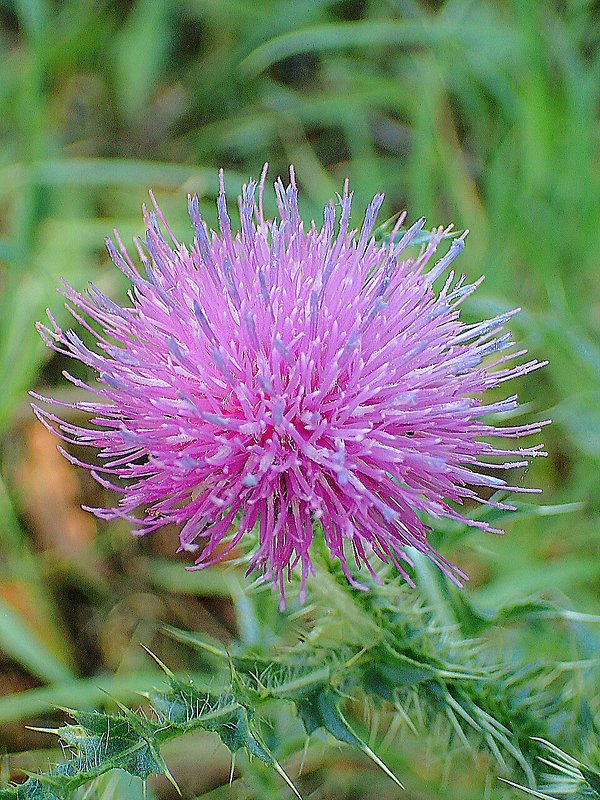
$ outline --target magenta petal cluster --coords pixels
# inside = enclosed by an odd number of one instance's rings
[[[196,551],[198,568],[222,559],[249,533],[254,544],[250,564],[284,593],[285,580],[297,564],[303,590],[311,568],[311,541],[321,535],[353,585],[357,585],[347,559],[373,570],[373,556],[394,564],[403,574],[412,549],[423,553],[459,583],[463,574],[431,548],[422,516],[447,517],[489,530],[487,524],[466,518],[459,510],[465,501],[489,502],[494,490],[529,491],[508,485],[495,471],[526,464],[528,458],[542,454],[540,445],[507,449],[490,443],[496,437],[514,439],[539,432],[540,424],[496,427],[483,419],[518,407],[514,396],[484,404],[484,391],[542,366],[536,361],[510,366],[525,351],[515,351],[509,334],[497,333],[516,311],[475,324],[461,322],[459,306],[477,287],[447,270],[464,246],[464,237],[454,237],[445,255],[433,264],[432,257],[451,229],[438,228],[424,238],[422,218],[405,231],[399,222],[383,244],[371,235],[384,196],[375,196],[358,231],[350,229],[352,196],[347,189],[325,207],[323,224],[304,226],[299,214],[293,169],[288,186],[275,182],[279,219],[263,218],[263,181],[246,185],[239,203],[241,230],[233,234],[222,180],[218,202],[219,232],[209,231],[200,214],[197,196],[188,199],[194,240],[189,246],[175,240],[158,207],[145,213],[146,241],[137,243],[141,271],[118,239],[106,243],[113,262],[132,282],[128,305],[121,307],[91,284],[84,294],[64,284],[69,311],[89,335],[61,329],[50,315],[50,325],[38,326],[48,346],[87,365],[96,374],[91,386],[65,372],[74,385],[95,396],[72,406],[90,417],[84,427],[36,407],[39,418],[68,442],[97,448],[96,464],[85,464],[65,451],[67,458],[90,469],[96,480],[122,494],[116,508],[92,509],[100,518],[124,518],[142,534],[172,523],[180,527],[181,550]]]

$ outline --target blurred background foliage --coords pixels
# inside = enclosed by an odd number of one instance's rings
[[[295,164],[305,215],[316,219],[347,176],[355,192],[355,222],[375,191],[387,193],[382,219],[398,211],[471,230],[460,266],[470,278],[487,277],[465,312],[474,318],[520,306],[524,309],[512,326],[518,339],[550,366],[519,381],[518,390],[530,420],[550,416],[555,424],[544,432],[549,455],[516,480],[543,487],[542,507],[505,518],[506,537],[446,531],[438,545],[470,573],[469,599],[484,611],[536,595],[583,613],[600,612],[600,162],[599,158],[600,14],[591,0],[278,0],[0,0],[0,412],[2,475],[0,486],[0,746],[7,754],[3,775],[43,767],[58,753],[48,751],[48,738],[23,726],[61,717],[47,712],[50,703],[81,707],[106,702],[104,691],[122,700],[152,686],[158,673],[138,643],[149,647],[174,669],[195,670],[193,654],[160,631],[164,622],[225,640],[261,625],[260,611],[217,571],[188,574],[174,558],[176,531],[138,542],[122,524],[106,526],[80,511],[80,502],[98,502],[99,487],[61,458],[47,432],[32,420],[26,391],[33,387],[67,398],[62,361],[45,350],[33,328],[48,304],[59,319],[66,319],[54,290],[62,276],[78,288],[90,280],[117,298],[127,289],[103,250],[103,237],[117,226],[125,242],[142,232],[140,206],[151,187],[177,235],[191,237],[184,196],[197,191],[212,223],[218,168],[224,167],[231,196],[268,161],[272,179]],[[403,742],[403,780],[422,797],[500,797],[498,786],[479,780],[486,770],[446,770],[442,746],[433,733],[426,749],[421,738]],[[565,628],[557,622],[541,630],[537,622],[487,632],[529,660],[600,658],[600,627]],[[228,781],[229,759],[214,741],[181,743],[166,759],[190,797]],[[397,796],[353,755],[332,748],[317,798]],[[136,797],[137,786],[117,774],[97,796]],[[253,774],[256,796],[288,796],[258,769]],[[207,798],[246,796],[225,786]],[[166,783],[156,783],[157,796],[170,797]]]

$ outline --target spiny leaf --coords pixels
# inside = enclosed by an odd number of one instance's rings
[[[588,784],[591,790],[595,793],[595,797],[600,798],[600,773],[599,773],[584,766],[580,766],[580,771],[583,777]]]
[[[273,698],[293,701],[329,684],[332,678],[332,663],[318,662],[307,654],[301,660],[289,653],[284,662],[280,659],[274,660],[260,659],[253,657],[233,657],[232,661],[237,673],[249,690],[257,693],[261,699]]]
[[[375,753],[355,734],[339,708],[340,698],[331,689],[324,689],[296,701],[297,710],[309,735],[319,728],[324,728],[338,740],[363,751],[400,787],[405,788],[393,773]]]
[[[198,689],[191,683],[184,683],[172,677],[170,681],[170,689],[164,692],[151,693],[149,697],[160,724],[160,729],[157,733],[157,739],[162,742],[174,736],[199,728],[216,733],[233,754],[244,748],[250,756],[255,756],[278,772],[298,797],[300,796],[292,782],[264,743],[252,720],[252,711],[240,702],[233,690],[229,690],[214,697]]]
[[[297,700],[296,705],[298,713],[309,736],[321,727],[326,730],[338,740],[356,748],[361,748],[363,743],[350,728],[341,714],[338,704],[339,700],[331,690],[320,690]]]

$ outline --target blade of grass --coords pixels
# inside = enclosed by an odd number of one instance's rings
[[[7,602],[0,597],[0,648],[4,653],[22,666],[29,672],[41,680],[49,683],[66,680],[72,677],[72,673],[65,663],[57,658]]]
[[[149,559],[146,567],[149,580],[155,588],[164,591],[208,597],[227,598],[231,597],[231,586],[222,569],[218,568],[210,568],[203,570],[186,570],[181,562],[171,562],[165,559]]]
[[[162,684],[161,674],[158,670],[133,672],[124,675],[98,675],[94,677],[58,683],[49,686],[26,690],[0,698],[0,724],[31,718],[38,715],[52,712],[54,708],[59,707],[82,709],[106,705],[112,699],[122,702],[130,702],[139,699],[140,693],[148,692]],[[194,674],[185,678],[191,677],[198,686],[207,686],[209,678],[204,674]]]
[[[448,33],[441,28],[426,24],[420,20],[371,20],[367,21],[325,24],[291,32],[271,39],[251,52],[241,63],[242,70],[253,77],[277,62],[298,54],[339,48],[393,45],[436,45],[446,37]]]
[[[46,581],[30,548],[25,533],[21,527],[5,484],[0,476],[0,544],[5,559],[8,573],[27,593],[45,634],[45,644],[39,643],[39,637],[28,629],[31,642],[38,642],[34,662],[39,663],[54,663],[54,677],[46,674],[46,679],[54,679],[62,671],[62,675],[73,675],[72,647],[68,636],[61,622],[61,616],[52,596],[47,588]],[[19,662],[28,669],[31,665],[26,657]],[[6,636],[11,636],[9,622],[4,625]],[[41,647],[45,648],[45,657],[41,656]],[[10,619],[10,615],[6,615],[5,621]],[[35,674],[42,675],[36,668]],[[13,649],[13,657],[18,652]],[[26,624],[21,621],[21,628]]]

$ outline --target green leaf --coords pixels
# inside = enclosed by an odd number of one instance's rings
[[[589,785],[591,789],[594,793],[594,797],[600,797],[600,773],[589,768],[584,766],[579,767],[581,773]]]
[[[0,698],[0,724],[17,720],[23,720],[49,712],[53,706],[62,706],[87,707],[104,704],[107,700],[107,693],[113,698],[125,701],[132,701],[140,691],[147,691],[156,685],[158,673],[154,670],[120,675],[101,674],[90,678],[72,680],[10,694]],[[197,676],[197,681],[201,680],[203,676]]]
[[[600,391],[594,391],[570,396],[564,400],[550,412],[555,422],[564,428],[572,440],[580,450],[596,459],[600,458]]]
[[[120,30],[113,44],[116,85],[119,96],[122,114],[129,120],[135,122],[147,107],[156,91],[158,79],[164,69],[172,41],[171,6],[166,0],[138,0],[129,12],[127,22]]]
[[[312,734],[320,728],[327,730],[334,738],[351,746],[361,748],[363,744],[350,728],[339,708],[340,698],[329,689],[324,689],[295,700],[299,715],[302,720],[308,734]]]
[[[231,597],[231,582],[229,577],[222,568],[218,567],[199,570],[187,570],[182,568],[182,563],[163,559],[152,558],[148,560],[147,565],[148,577],[154,587],[164,591],[187,594],[205,597],[226,598]]]
[[[32,629],[26,625],[22,617],[13,610],[4,600],[0,597],[0,648],[8,655],[23,666],[32,674],[47,682],[62,682],[74,677],[71,671],[65,664],[54,655]]]
[[[379,48],[385,45],[432,45],[443,39],[443,32],[418,20],[370,20],[366,21],[341,23],[319,25],[287,33],[272,39],[253,50],[241,63],[242,69],[253,76],[279,61],[301,53],[343,48],[375,46]]]
[[[153,741],[156,726],[152,722],[132,713],[119,716],[96,712],[74,711],[73,716],[78,724],[65,726],[59,729],[60,738],[78,754],[81,763],[87,765],[106,762],[107,768],[119,767],[136,776],[145,778],[150,774],[160,774],[163,770],[161,762],[156,756]]]
[[[420,665],[412,660],[399,658],[393,662],[374,659],[370,659],[368,664],[362,670],[365,690],[393,703],[398,689],[410,686],[415,686],[423,681],[431,680],[433,676],[431,667],[427,665]]]
[[[122,159],[110,159],[60,158],[36,163],[33,168],[36,182],[45,186],[97,187],[112,186],[139,187],[145,190],[149,187],[168,189],[179,189],[184,185],[189,186],[189,190],[200,194],[216,194],[218,190],[218,176],[215,171],[191,166],[153,161]],[[241,185],[242,177],[228,172],[228,181],[234,192],[237,184]]]

